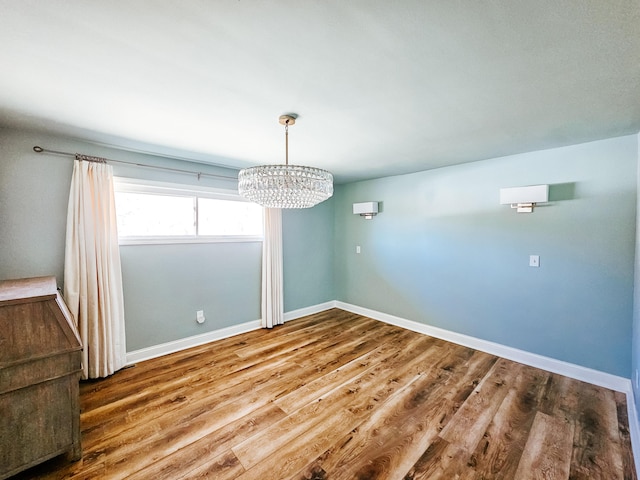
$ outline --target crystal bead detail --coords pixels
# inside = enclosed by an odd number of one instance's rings
[[[268,208],[310,208],[330,198],[333,194],[333,177],[331,173],[325,170],[306,166],[290,165],[263,165],[240,170],[238,177],[239,182],[238,189],[240,196]]]

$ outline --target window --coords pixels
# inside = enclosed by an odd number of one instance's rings
[[[245,201],[234,192],[137,181],[136,183],[126,179],[115,179],[115,197],[119,239],[121,244],[178,243],[191,243],[230,241],[261,241],[263,234],[263,211],[261,206]]]

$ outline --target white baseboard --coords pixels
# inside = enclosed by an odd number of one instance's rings
[[[137,362],[140,362],[204,344],[261,328],[261,324],[260,320],[255,320],[193,336],[129,352],[127,352],[127,365],[131,365]]]
[[[181,339],[164,343],[126,353],[126,365],[131,365],[135,363],[147,360],[190,348],[226,338],[261,328],[261,320],[256,320],[236,325]],[[335,307],[335,301],[331,301],[320,304],[284,313],[284,322],[330,309]]]
[[[289,321],[333,308],[338,308],[404,328],[482,351],[511,360],[624,393],[632,392],[630,379],[536,354],[432,326],[340,301],[332,301],[284,313],[284,320]],[[140,361],[146,360],[261,328],[260,319],[209,332],[133,351],[127,353],[127,365]]]
[[[636,469],[640,475],[640,427],[638,415],[635,406],[634,395],[630,379],[592,369],[469,336],[340,301],[331,301],[320,304],[284,313],[285,322],[333,308],[338,308],[403,328],[438,338],[531,366],[624,393],[626,394],[630,433]],[[241,324],[134,351],[127,353],[127,365],[154,358],[261,328],[261,320],[256,320]]]
[[[536,354],[458,333],[416,322],[373,310],[339,301],[335,301],[335,307],[404,328],[488,353],[524,364],[593,384],[626,394],[629,429],[636,471],[640,478],[640,427],[631,380],[626,378]]]
[[[633,454],[637,474],[640,478],[640,428],[637,411],[635,407],[635,399],[633,389],[632,387],[627,393],[627,406],[628,418]]]
[[[624,393],[631,391],[631,383],[629,379],[574,364],[484,340],[406,319],[339,301],[335,301],[336,307],[348,311],[359,314],[413,331],[438,338],[531,366]]]
[[[284,317],[285,322],[324,311],[336,307],[336,301],[330,301],[324,303],[291,311],[289,312],[285,312]]]

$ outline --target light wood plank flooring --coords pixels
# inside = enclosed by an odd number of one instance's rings
[[[635,479],[625,395],[335,309],[287,323],[272,330],[255,331],[142,363],[103,380],[81,383],[83,459],[72,464],[60,457],[21,474],[16,479],[87,479],[92,478],[166,479],[207,478],[244,480],[337,479]]]

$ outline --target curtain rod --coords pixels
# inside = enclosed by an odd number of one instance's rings
[[[89,161],[106,161],[112,163],[118,163],[136,166],[180,173],[196,175],[199,181],[201,176],[205,176],[230,180],[237,180],[237,177],[233,176],[228,176],[188,170],[157,166],[133,162],[119,160],[105,159],[72,153],[46,149],[39,146],[34,146],[33,150],[38,153],[47,153],[59,155],[70,156],[75,158],[79,156],[84,160]]]

